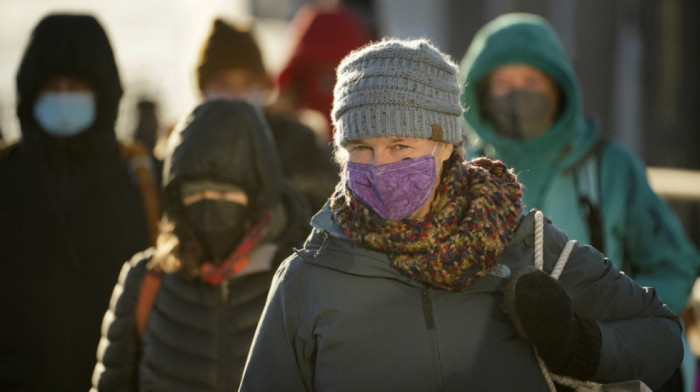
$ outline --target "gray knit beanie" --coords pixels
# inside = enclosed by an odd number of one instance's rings
[[[458,144],[463,140],[459,120],[463,112],[460,102],[460,90],[457,77],[457,67],[454,62],[425,39],[411,40],[400,40],[392,39],[371,44],[353,52],[343,59],[337,69],[337,81],[335,86],[332,115],[335,146],[342,146],[352,140],[373,137],[396,136],[425,138]]]

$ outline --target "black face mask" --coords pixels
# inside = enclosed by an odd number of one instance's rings
[[[494,126],[494,130],[500,135],[506,138],[527,140],[536,138],[545,133],[550,125],[544,124],[554,108],[544,93],[515,89],[505,95],[497,98],[488,98],[485,104],[486,113]]]
[[[218,263],[226,259],[241,241],[246,233],[246,224],[249,217],[249,213],[246,207],[240,204],[228,201],[204,199],[193,203],[185,207],[185,212],[189,220],[191,227],[204,251],[207,261]]]

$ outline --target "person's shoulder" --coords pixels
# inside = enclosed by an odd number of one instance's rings
[[[264,113],[269,126],[272,128],[273,132],[278,131],[283,131],[288,133],[305,134],[313,137],[313,130],[302,123],[295,117],[287,113],[270,110],[266,110]]]
[[[347,240],[338,241],[328,232],[314,228],[301,249],[294,249],[293,253],[281,262],[275,274],[274,284],[277,289],[287,292],[303,291],[308,285],[327,285],[334,280],[331,277],[339,273],[346,274],[357,258],[371,257],[372,251],[359,247],[351,246]]]
[[[625,145],[619,141],[614,139],[606,138],[601,142],[600,153],[605,156],[613,156],[619,159],[639,159],[638,154],[634,152],[631,148]]]
[[[601,150],[601,167],[603,174],[615,176],[622,178],[629,177],[635,173],[645,177],[646,166],[642,158],[629,147],[615,140],[608,140],[605,145]]]
[[[28,179],[35,178],[38,174],[37,170],[46,163],[39,159],[35,154],[31,153],[25,144],[21,140],[10,142],[0,140],[0,183],[8,189],[12,188],[16,191],[10,193],[23,198],[32,198],[37,196],[36,194],[28,195],[18,191],[18,186],[24,189],[32,186]]]
[[[126,286],[139,285],[143,278],[150,269],[150,262],[155,252],[155,248],[150,248],[137,253],[132,256],[130,260],[126,261],[123,266],[120,274],[119,281]]]
[[[308,278],[309,270],[314,267],[304,262],[299,250],[294,250],[289,256],[280,263],[275,273],[272,285],[276,290],[295,291],[305,286],[305,285]]]
[[[4,140],[0,140],[0,166],[4,165],[8,162],[15,156],[16,156],[19,150],[20,142],[8,142]]]
[[[568,240],[566,234],[548,217],[541,211],[534,208],[521,216],[517,227],[508,246],[516,246],[521,245],[530,248],[536,246],[537,237],[541,234],[545,247],[562,248]]]
[[[558,243],[562,243],[566,242],[566,237],[563,233],[550,218],[545,215],[539,210],[534,208],[526,212],[519,217],[519,222],[508,245],[515,244],[524,241],[525,245],[529,247],[533,247],[539,219],[542,224],[542,231],[545,241],[549,241],[553,240]]]
[[[567,265],[577,265],[574,269],[580,271],[580,278],[591,279],[597,275],[604,273],[609,267],[602,254],[593,247],[572,240],[548,217],[538,210],[533,209],[521,217],[519,226],[509,244],[509,248],[515,247],[514,252],[506,253],[515,255],[513,259],[507,261],[506,265],[513,270],[517,270],[533,263],[532,256],[522,258],[523,254],[533,255],[539,247],[542,252],[543,269],[550,274],[565,253],[566,260],[575,259],[572,263],[563,262]]]
[[[152,258],[155,252],[155,247],[151,247],[147,249],[136,253],[131,258],[127,263],[133,268],[143,269],[147,269],[148,263]]]
[[[628,146],[619,141],[614,139],[606,138],[602,143],[599,150],[600,157],[604,163],[613,164],[619,164],[627,162],[629,164],[642,161],[641,156]]]
[[[312,268],[317,265],[322,265],[328,256],[327,252],[330,245],[333,240],[333,236],[327,231],[314,227],[310,227],[310,232],[306,238],[301,248],[295,249],[293,253],[283,261],[279,268],[286,264],[285,268],[296,271],[305,268]],[[335,244],[334,247],[340,246]],[[340,241],[341,245],[344,241]]]
[[[287,215],[291,219],[293,224],[301,223],[307,228],[312,213],[308,201],[304,196],[304,194],[293,185],[290,181],[291,180],[284,178],[281,183],[281,201],[284,207],[287,211]]]
[[[312,129],[301,122],[295,117],[287,113],[268,110],[265,113],[265,118],[276,141],[280,148],[284,148],[286,144],[296,146],[293,148],[304,147],[310,148],[318,145],[316,134]]]

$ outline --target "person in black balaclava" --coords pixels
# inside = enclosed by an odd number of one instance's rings
[[[0,330],[0,391],[79,391],[88,389],[103,314],[122,262],[149,243],[143,209],[136,184],[130,178],[126,164],[121,160],[114,128],[122,90],[114,56],[107,35],[97,20],[92,16],[55,14],[43,18],[32,33],[17,74],[18,114],[22,135],[20,142],[6,148],[0,157],[0,241],[2,272],[0,276],[0,312],[3,318]]]
[[[159,138],[159,131],[158,106],[156,102],[148,99],[140,99],[136,105],[137,115],[137,124],[133,133],[133,141],[129,145],[133,150],[138,149],[140,158],[148,158],[141,160],[140,164],[145,164],[156,185],[156,189],[161,180],[162,166],[162,160],[155,156],[155,151]]]
[[[157,142],[159,123],[157,115],[157,105],[155,102],[145,99],[141,99],[136,106],[138,113],[138,123],[136,128],[134,131],[134,139],[140,141],[151,155],[152,154]]]
[[[304,196],[291,188],[283,178],[275,144],[260,110],[247,102],[234,100],[209,100],[197,107],[191,114],[170,136],[163,174],[164,215],[157,246],[136,255],[124,266],[107,314],[93,379],[93,391],[124,390],[208,390],[237,391],[250,344],[275,270],[281,261],[300,245],[310,230],[308,205]]]

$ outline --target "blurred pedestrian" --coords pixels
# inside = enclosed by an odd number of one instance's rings
[[[135,256],[125,264],[106,316],[93,381],[93,391],[130,390],[205,390],[236,391],[255,328],[264,304],[272,276],[279,262],[291,252],[293,246],[300,246],[308,231],[308,209],[302,196],[285,185],[271,135],[258,110],[245,102],[229,100],[211,100],[200,105],[170,137],[163,182],[165,216],[157,246]]]
[[[346,6],[353,14],[357,16],[364,26],[364,30],[368,33],[369,39],[373,41],[380,39],[382,34],[381,35],[377,12],[378,6],[378,1],[372,0],[341,0],[340,2]],[[324,0],[316,0],[320,2]]]
[[[148,182],[148,185],[140,187],[144,189],[159,189],[163,164],[162,159],[156,155],[156,147],[160,139],[164,137],[160,133],[160,125],[158,117],[158,106],[156,102],[143,98],[136,103],[137,117],[137,124],[133,132],[133,139],[128,143],[122,142],[122,156],[129,155],[134,176],[142,182]],[[149,201],[144,203],[153,207],[146,212],[148,222],[158,222],[160,218],[160,192],[153,192],[153,194],[142,194],[142,199]],[[157,236],[157,224],[148,228],[153,237]]]
[[[343,58],[353,50],[358,48],[369,42],[370,38],[368,29],[361,19],[342,3],[321,1],[306,3],[298,10],[289,26],[289,34],[291,38],[291,52],[278,77],[279,95],[276,106],[295,113],[306,111],[313,111],[320,115],[323,123],[315,127],[318,132],[326,133],[324,139],[328,141],[332,140],[331,119],[330,115],[333,99],[333,89],[335,82],[335,69]]]
[[[639,379],[653,388],[665,380],[681,361],[680,320],[662,304],[653,288],[644,289],[616,269],[599,251],[570,240],[538,211],[521,214],[521,184],[501,162],[484,159],[465,162],[459,121],[462,111],[456,65],[426,40],[386,40],[365,47],[345,58],[338,68],[333,112],[335,144],[344,175],[326,207],[311,220],[314,229],[304,248],[282,263],[273,282],[244,373],[240,391],[387,391],[424,390],[535,391],[554,390],[553,380],[573,386],[585,380],[602,383]]]
[[[0,312],[3,318],[0,335],[0,391],[81,391],[89,388],[101,320],[120,267],[135,252],[149,245],[148,232],[137,183],[130,178],[128,164],[122,161],[114,127],[122,91],[116,63],[107,35],[98,21],[90,15],[55,14],[44,17],[34,29],[22,59],[16,79],[18,100],[17,112],[22,134],[19,142],[7,147],[0,164],[0,247],[3,253],[0,280]]]
[[[288,178],[294,186],[306,196],[312,211],[320,209],[332,192],[337,179],[337,172],[328,149],[319,146],[313,131],[299,122],[294,116],[273,110],[266,104],[272,91],[273,84],[264,66],[261,53],[249,27],[233,25],[226,22],[222,19],[215,19],[211,32],[202,47],[197,67],[197,80],[200,93],[204,99],[236,98],[245,100],[261,108],[270,127],[277,146],[284,176]]]
[[[137,103],[136,107],[137,113],[137,124],[133,133],[133,139],[138,141],[143,144],[147,151],[152,155],[159,135],[159,122],[157,114],[157,105],[155,102],[148,99],[140,99]]]
[[[160,176],[162,172],[162,160],[156,156],[156,146],[161,138],[160,127],[160,122],[158,116],[158,105],[155,101],[145,98],[139,99],[135,106],[136,112],[136,125],[133,131],[133,142],[138,143],[142,146],[149,159],[152,171],[160,184]]]
[[[555,32],[546,20],[533,14],[506,14],[487,24],[476,35],[461,64],[464,107],[470,108],[463,116],[476,144],[469,151],[472,157],[484,155],[501,160],[516,171],[524,187],[524,205],[542,210],[570,237],[593,245],[608,256],[615,266],[632,277],[642,285],[656,288],[661,298],[674,312],[679,313],[685,307],[700,266],[700,255],[688,239],[674,213],[649,187],[642,161],[622,145],[601,135],[598,123],[584,114],[580,87],[571,64]]]

